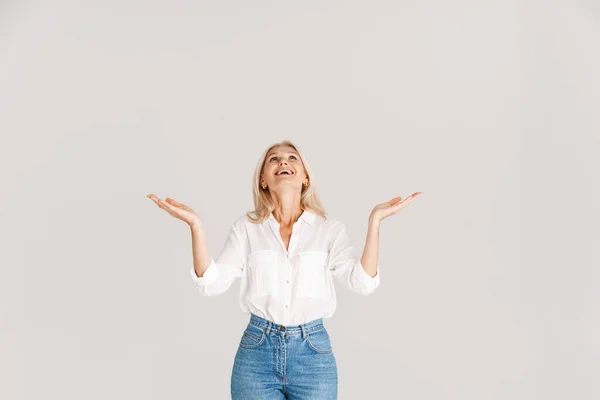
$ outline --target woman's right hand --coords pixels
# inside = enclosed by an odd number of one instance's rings
[[[200,220],[197,214],[188,206],[178,202],[170,198],[163,200],[159,198],[153,194],[148,194],[147,197],[154,201],[158,206],[168,212],[172,216],[185,222],[191,227],[200,223]]]

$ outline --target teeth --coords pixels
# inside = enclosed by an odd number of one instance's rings
[[[285,172],[287,171],[290,176],[292,173],[292,171],[290,170],[280,170],[282,171],[278,171],[276,174],[276,175],[280,175]]]

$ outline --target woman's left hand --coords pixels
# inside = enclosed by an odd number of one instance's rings
[[[379,222],[391,215],[393,215],[397,213],[404,208],[409,204],[417,197],[423,193],[421,192],[415,192],[404,200],[400,197],[396,197],[389,201],[378,205],[371,211],[370,219],[374,221]]]

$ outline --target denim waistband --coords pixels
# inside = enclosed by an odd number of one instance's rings
[[[266,334],[268,335],[272,329],[276,332],[284,332],[288,335],[301,334],[303,333],[303,336],[308,333],[322,329],[324,329],[323,319],[319,318],[303,324],[297,325],[291,325],[287,326],[278,324],[263,318],[255,314],[251,313],[249,324],[253,325],[261,329],[264,329]]]

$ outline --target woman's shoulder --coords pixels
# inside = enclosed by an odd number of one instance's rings
[[[233,226],[240,231],[245,231],[249,229],[251,230],[251,227],[254,226],[260,225],[261,224],[251,220],[249,215],[247,214],[249,213],[245,213],[240,215],[233,221]]]
[[[233,224],[236,228],[240,229],[247,225],[250,222],[247,214],[241,214],[243,215],[239,215],[233,222]]]
[[[322,217],[322,225],[327,228],[330,229],[340,229],[344,227],[344,223],[339,219],[334,216],[332,216],[328,214],[326,219]]]

